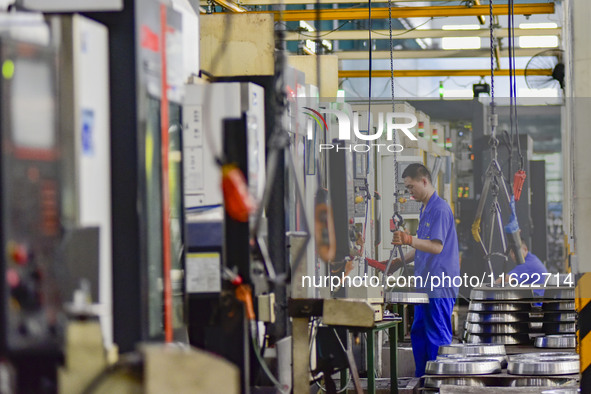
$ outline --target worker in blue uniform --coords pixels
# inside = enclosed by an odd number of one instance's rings
[[[416,369],[415,376],[419,377],[424,375],[427,361],[436,359],[439,346],[451,344],[452,338],[451,316],[457,295],[457,287],[453,287],[453,277],[459,277],[459,250],[453,214],[447,202],[438,196],[434,188],[429,170],[421,164],[413,163],[406,168],[402,175],[406,189],[414,198],[422,204],[417,235],[413,236],[401,231],[396,231],[393,236],[393,245],[410,245],[413,249],[404,256],[406,261],[414,261],[415,269],[414,275],[423,278],[423,289],[419,289],[419,282],[416,290],[428,293],[429,303],[415,306],[414,320],[411,331],[411,337]],[[444,277],[452,279],[448,281],[433,281],[434,275],[440,279]]]
[[[539,258],[529,251],[527,244],[523,238],[521,240],[521,252],[524,258],[524,264],[517,264],[505,277],[505,286],[510,285],[516,282],[520,284],[530,284],[540,286],[540,288],[534,290],[533,293],[539,296],[544,296],[544,291],[543,287],[547,278],[544,274],[548,273],[547,269]],[[513,249],[511,249],[510,256],[513,261],[517,261]],[[502,282],[498,278],[497,283]]]

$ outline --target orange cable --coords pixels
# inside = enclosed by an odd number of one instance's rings
[[[168,136],[169,122],[169,104],[167,94],[168,87],[167,80],[166,45],[167,17],[166,6],[162,3],[160,7],[161,49],[161,103],[160,107],[161,117],[161,145],[162,167],[162,204],[163,256],[164,324],[165,342],[169,343],[173,341],[172,304],[171,268],[170,225],[170,214],[169,179],[168,175],[169,167],[169,140]]]

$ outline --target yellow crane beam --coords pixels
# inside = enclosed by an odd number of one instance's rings
[[[395,78],[400,77],[442,77],[446,76],[455,77],[464,77],[469,76],[484,77],[490,75],[490,69],[470,69],[462,70],[456,69],[454,70],[395,70],[394,73]],[[339,78],[365,78],[369,77],[369,70],[339,70],[338,74]],[[538,69],[536,70],[528,70],[528,75],[552,76],[552,69]],[[381,78],[390,78],[391,74],[391,70],[372,70],[372,77]],[[509,69],[495,70],[495,76],[509,76]],[[514,75],[521,76],[525,75],[525,69],[516,69]]]
[[[249,0],[241,0],[240,4],[244,6],[267,5],[279,5],[280,3],[284,5],[316,4],[318,0]],[[363,4],[367,4],[369,0],[319,0],[321,4],[343,4],[348,3]],[[393,0],[393,3],[402,2],[408,3],[411,2],[422,2],[425,0]],[[200,6],[207,6],[208,4],[207,0],[200,0]],[[447,2],[450,0],[430,0],[432,1],[443,2]]]
[[[417,39],[432,38],[455,37],[475,37],[488,38],[490,33],[489,29],[467,30],[445,30],[437,29],[415,30],[393,30],[392,35],[397,39]],[[337,31],[321,31],[318,33],[324,40],[367,40],[368,36],[367,30],[339,30]],[[526,36],[542,36],[561,35],[561,28],[522,29],[518,28],[514,29],[515,37]],[[316,32],[303,31],[301,32],[287,32],[285,38],[288,41],[295,41],[308,39],[312,40],[316,40]],[[372,39],[389,39],[389,30],[381,29],[372,31]],[[495,34],[497,38],[505,38],[510,34],[507,28],[495,29]]]
[[[289,10],[281,12],[277,11],[254,11],[249,13],[270,13],[274,14],[276,20],[288,21],[313,21],[318,16],[319,20],[356,20],[369,18],[369,8],[349,8],[347,9],[324,9],[316,10],[312,9],[300,10]],[[396,7],[392,8],[392,18],[420,18],[439,17],[462,16],[475,16],[488,15],[489,11],[489,5],[475,5],[471,7],[461,6],[433,6],[411,7]],[[532,3],[530,4],[514,4],[514,13],[517,15],[552,14],[555,12],[554,3]],[[371,19],[388,19],[388,7],[381,7],[371,9]],[[502,4],[493,6],[493,15],[508,15],[508,4]]]
[[[486,23],[485,17],[482,15],[478,15],[477,17],[479,21],[480,24],[483,25]],[[478,6],[482,5],[481,4],[480,0],[474,0],[474,4]]]
[[[249,11],[236,3],[230,0],[213,0],[213,2],[232,12],[233,13],[245,13]]]
[[[426,59],[449,58],[463,58],[486,57],[490,57],[490,48],[482,49],[469,49],[447,50],[394,50],[394,59]],[[369,55],[368,51],[338,51],[331,54],[337,55],[340,60],[367,60]],[[515,48],[515,57],[531,57],[549,48]],[[390,59],[390,51],[372,51],[372,59]],[[501,52],[500,56],[505,57],[509,55],[508,51],[505,47]]]

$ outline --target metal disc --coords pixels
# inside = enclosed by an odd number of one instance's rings
[[[525,353],[515,354],[508,356],[510,361],[531,360],[544,360],[548,361],[555,360],[579,360],[579,355],[575,352],[534,352],[530,353]]]
[[[430,388],[439,388],[443,385],[465,386],[476,387],[486,387],[485,383],[482,378],[451,377],[438,377],[430,376],[425,378],[424,386]]]
[[[527,345],[532,344],[528,334],[497,335],[468,334],[466,339],[468,343],[473,344],[491,344],[514,345]]]
[[[427,294],[423,293],[399,292],[385,292],[385,302],[395,304],[429,304],[429,298]]]
[[[573,312],[563,312],[561,313],[545,313],[544,316],[544,320],[550,322],[575,322],[577,318],[577,313]]]
[[[517,303],[490,303],[474,302],[470,302],[469,310],[475,312],[528,312],[531,308],[529,304],[523,303],[515,304]]]
[[[542,309],[546,311],[575,311],[575,302],[571,301],[549,302],[547,301],[542,304]]]
[[[544,322],[543,327],[543,331],[547,334],[559,334],[568,333],[572,334],[576,332],[576,323],[560,323],[548,322]]]
[[[439,347],[438,354],[441,355],[460,354],[472,356],[495,355],[505,355],[506,351],[504,345],[500,344],[469,344],[466,343],[462,344],[457,344],[443,345]]]
[[[575,296],[575,287],[562,286],[564,287],[549,287],[545,289],[544,296],[545,299],[551,299],[570,300],[574,300]]]
[[[522,359],[518,361],[509,361],[507,371],[509,374],[524,375],[540,375],[544,376],[559,375],[574,374],[579,372],[580,365],[578,360],[542,360]]]
[[[547,335],[543,337],[536,338],[535,343],[535,347],[540,348],[554,348],[563,349],[572,348],[576,348],[576,339],[575,335]]]
[[[427,374],[436,375],[478,375],[500,373],[501,371],[501,365],[499,361],[490,359],[484,359],[472,360],[468,358],[460,359],[442,359],[434,361],[428,361],[425,370]]]
[[[526,378],[518,378],[511,382],[510,387],[556,387],[568,385],[572,385],[577,384],[577,379],[575,378],[570,379],[565,377],[530,377]],[[545,393],[546,391],[542,392]]]
[[[447,355],[438,355],[436,360],[447,359],[468,359],[476,361],[481,360],[497,360],[501,364],[501,368],[506,368],[508,364],[508,358],[505,354],[494,355],[490,354],[484,355],[476,355],[454,354],[449,354]]]
[[[496,324],[489,324],[469,323],[466,331],[470,334],[514,334],[525,333],[529,332],[529,324],[527,323]]]
[[[471,312],[467,314],[467,321],[473,323],[507,323],[526,322],[530,322],[530,317],[528,313],[519,312],[517,313],[477,313]]]
[[[548,390],[544,390],[541,394],[576,394],[580,393],[580,391],[578,387],[574,386],[575,387],[568,387],[553,389]]]
[[[532,288],[526,287],[485,287],[475,288],[471,290],[470,297],[471,300],[504,300],[508,301],[513,300],[518,300],[533,299],[535,298],[533,293]]]

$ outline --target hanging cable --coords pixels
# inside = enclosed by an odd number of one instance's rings
[[[520,163],[520,171],[524,171],[524,159],[521,148],[520,144],[518,123],[517,104],[516,100],[517,100],[516,88],[515,77],[515,73],[514,71],[513,96],[514,106],[513,106],[515,126],[517,142],[517,146]],[[517,69],[516,68],[515,63],[515,35],[513,30],[512,39],[512,52],[510,58],[512,61],[513,70]],[[511,17],[512,29],[514,30],[515,25],[514,18],[514,0],[510,0],[510,13]]]
[[[519,234],[519,227],[515,207],[516,198],[509,190],[501,168],[498,161],[498,149],[499,141],[496,136],[496,128],[498,124],[498,118],[495,113],[494,90],[494,41],[493,18],[493,1],[490,0],[489,5],[490,14],[491,84],[491,114],[489,119],[491,134],[489,141],[492,159],[487,169],[483,189],[476,212],[476,216],[472,226],[472,234],[476,242],[480,244],[484,252],[491,274],[494,275],[491,257],[500,255],[503,259],[503,272],[505,272],[507,260],[507,236],[515,250],[515,256],[519,263],[524,263],[523,255],[520,253],[521,245]],[[484,208],[490,191],[492,198],[491,211],[491,224],[488,245],[482,240],[480,226]],[[500,206],[498,201],[499,193],[510,206],[511,216],[507,225],[503,226]],[[493,240],[495,227],[498,229],[503,253],[493,252],[494,245]],[[511,32],[510,46],[513,42],[514,32]],[[514,85],[510,85],[510,91],[515,91]],[[514,66],[513,60],[510,59],[510,68]],[[511,19],[511,25],[515,22]]]
[[[388,35],[390,38],[393,37],[401,36],[413,31],[421,27],[435,19],[442,19],[443,17],[438,18],[436,17],[430,17],[429,19],[424,22],[397,34],[391,34],[393,33],[392,29],[389,30],[391,30]],[[376,30],[374,30],[373,33],[381,36],[385,36],[387,35]],[[391,9],[389,9],[389,15],[391,19]]]
[[[394,183],[394,200],[391,230],[396,231],[402,228],[404,222],[402,217],[399,212],[400,211],[399,198],[401,195],[398,182],[399,178],[397,160],[398,155],[396,151],[393,154],[394,176],[393,185]],[[392,34],[393,30],[392,25],[392,0],[388,0],[389,20],[390,56],[391,93],[392,105],[392,112],[396,114],[395,105],[394,74],[394,53],[393,38]],[[403,267],[403,271],[405,271],[406,267],[404,255],[401,245],[393,245],[391,252],[384,271],[383,281],[390,271],[390,268],[395,257],[396,257],[399,252]],[[393,144],[397,145],[397,134],[395,130],[392,134],[393,140]]]
[[[513,148],[515,135],[514,130],[515,130],[514,123],[514,112],[513,110],[515,97],[514,99],[513,89],[515,81],[513,57],[513,48],[514,42],[513,37],[514,33],[513,24],[513,20],[511,16],[511,8],[509,3],[508,5],[509,9],[508,16],[508,38],[509,82],[510,93],[509,114],[509,121],[510,125],[509,134],[508,171],[508,176],[507,180],[511,180],[512,172]],[[509,185],[512,191],[512,186],[509,182]]]
[[[325,32],[322,35],[318,30],[312,34],[307,34],[307,30],[302,31],[302,29],[301,28],[290,30],[287,31],[294,33],[292,32],[298,33],[299,36],[314,38],[319,39],[319,38],[323,38],[335,32],[340,30],[345,26],[350,23],[352,22],[350,21],[345,21],[337,27],[329,31]]]
[[[368,133],[370,133],[372,116],[371,118],[372,86],[372,55],[373,57],[372,50],[372,22],[371,13],[372,5],[371,0],[368,0],[368,21],[369,25],[368,29],[369,41],[369,72],[368,103]]]
[[[394,73],[394,52],[393,39],[392,32],[393,34],[392,21],[392,0],[388,0],[388,4],[389,18],[388,17],[389,25],[389,30],[390,38],[389,36],[390,48],[390,66],[391,88],[392,112],[395,113],[395,96]],[[399,204],[398,199],[399,195],[398,186],[398,176],[397,153],[395,149],[394,156],[394,177],[395,193],[394,214],[393,219],[395,219],[396,214],[400,219],[399,210]],[[393,131],[393,144],[396,145],[397,143],[397,133]]]
[[[394,48],[393,45],[393,39],[392,16],[392,0],[388,0],[388,11],[389,33],[390,57],[390,64],[391,86],[391,90],[392,106],[393,112],[395,112],[394,103],[395,94],[394,85],[394,76],[393,53]]]
[[[316,39],[315,53],[316,65],[316,83],[318,90],[319,97],[322,97],[321,90],[321,77],[320,75],[321,71],[321,67],[320,63],[322,58],[320,57],[321,53],[322,44],[320,36],[321,25],[320,14],[320,0],[316,0],[315,9],[315,15],[316,21],[315,19]]]
[[[517,104],[515,64],[515,37],[514,30],[515,26],[514,17],[514,0],[509,0],[508,24],[509,26],[509,57],[510,79],[510,108],[511,144],[511,148],[509,156],[509,175],[512,176],[512,167],[513,147],[514,139],[517,139],[517,149],[519,157],[519,169],[513,176],[513,184],[509,183],[511,178],[507,180],[510,186],[511,191],[514,196],[515,201],[519,201],[524,183],[526,178],[526,174],[524,170],[524,158],[521,150],[518,123]]]
[[[493,18],[493,0],[489,0],[489,13],[490,21],[489,25],[490,33],[490,53],[491,75],[491,105],[490,103],[491,109],[491,113],[494,117],[495,112],[494,89],[494,48],[495,46],[494,41]]]
[[[392,0],[388,0],[388,4],[389,18],[388,17],[389,25],[390,61],[391,90],[392,108],[393,113],[396,113],[395,106],[395,96],[394,73],[394,52],[393,39],[392,32],[393,34],[392,21]],[[394,156],[394,181],[395,187],[397,187],[398,177],[398,166],[396,165],[397,153],[395,149]],[[398,214],[398,190],[395,190],[395,199],[394,214]],[[395,131],[393,134],[393,144],[397,144],[397,134]]]

